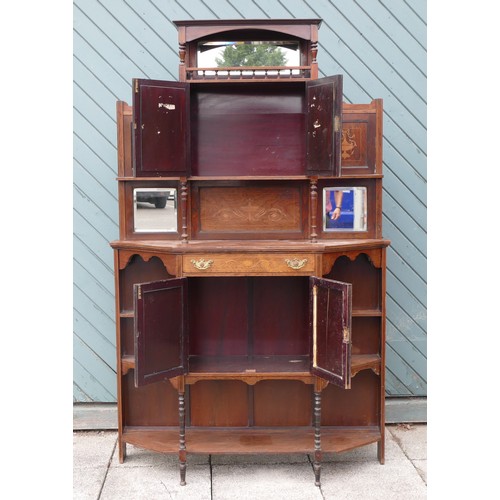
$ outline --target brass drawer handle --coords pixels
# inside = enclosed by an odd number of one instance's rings
[[[291,268],[295,270],[298,270],[304,267],[308,261],[308,258],[300,260],[296,258],[292,259],[285,259],[286,264]]]
[[[205,270],[209,269],[212,265],[214,261],[212,260],[206,260],[202,258],[198,260],[196,260],[192,259],[191,262],[197,270]]]

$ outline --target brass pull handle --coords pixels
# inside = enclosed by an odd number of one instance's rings
[[[214,261],[212,260],[206,260],[202,258],[198,260],[196,260],[192,259],[191,262],[197,270],[205,270],[209,269],[212,265]]]
[[[308,261],[308,258],[300,260],[296,258],[292,259],[285,259],[286,264],[291,268],[295,270],[298,270],[304,267]]]

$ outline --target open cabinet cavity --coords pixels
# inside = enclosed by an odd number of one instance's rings
[[[337,152],[340,150],[342,77],[337,75],[303,82],[229,83],[201,83],[177,82],[138,79],[134,81],[134,119],[136,176],[141,177],[166,175],[217,176],[272,176],[339,175],[340,166]]]
[[[291,378],[313,383],[315,374],[334,384],[347,388],[350,384],[351,316],[351,284],[315,277],[227,277],[177,278],[135,285],[135,384],[139,386],[168,378],[184,375],[188,384],[203,379],[239,379],[253,384],[260,379]]]

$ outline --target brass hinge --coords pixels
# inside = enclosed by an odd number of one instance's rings
[[[350,341],[350,331],[348,327],[346,325],[343,329],[343,343],[347,343],[347,345]]]
[[[137,287],[137,298],[140,300],[142,297],[142,290],[140,285],[138,286]]]
[[[139,92],[139,83],[138,79],[135,79],[134,82],[135,86],[134,90],[136,94],[137,93]]]

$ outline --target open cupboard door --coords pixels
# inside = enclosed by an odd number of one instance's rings
[[[336,75],[306,82],[306,119],[307,135],[306,139],[307,175],[340,176],[341,137],[342,129],[342,116],[343,80],[342,75]]]
[[[189,107],[189,83],[153,80],[135,79],[133,83],[133,115],[135,175],[139,177],[150,176],[187,176],[189,161],[188,155],[189,133],[188,113]]]
[[[310,349],[311,373],[326,380],[331,383],[342,388],[349,389],[351,384],[351,321],[352,299],[352,284],[345,283],[322,278],[310,277],[310,324],[312,329]]]
[[[134,325],[135,353],[135,383],[137,387],[181,375],[187,371],[187,278],[177,278],[167,280],[134,285],[134,305],[135,321]]]

